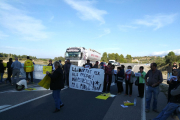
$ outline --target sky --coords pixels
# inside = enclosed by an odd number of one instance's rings
[[[68,47],[84,47],[87,49],[91,48],[103,54],[102,52],[123,54],[125,57],[128,53],[133,56],[149,56],[153,55],[162,56],[166,55],[170,51],[174,51],[176,55],[180,55],[180,0],[106,0],[0,0],[0,52],[21,55],[28,55],[35,56],[38,58],[52,58],[62,56],[64,57],[64,53]]]

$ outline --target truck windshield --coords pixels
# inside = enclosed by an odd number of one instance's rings
[[[65,57],[67,58],[65,59],[76,60],[80,60],[81,58],[81,52],[66,52]]]

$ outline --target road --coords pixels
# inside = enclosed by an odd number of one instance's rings
[[[14,86],[6,85],[0,85],[0,120],[55,120],[59,119],[64,120],[120,120],[118,119],[125,120],[145,120],[145,113],[144,111],[145,105],[143,101],[145,99],[137,98],[138,92],[137,86],[133,86],[133,92],[132,96],[124,96],[124,93],[117,95],[117,88],[115,84],[112,84],[110,93],[118,96],[111,98],[106,99],[108,100],[102,100],[94,98],[102,93],[97,92],[93,92],[77,90],[69,88],[66,88],[61,91],[61,98],[65,106],[57,113],[52,113],[55,108],[54,101],[51,94],[52,93],[50,90],[46,90],[38,86],[37,84],[40,80],[35,80],[35,84],[28,84],[28,88],[34,88],[37,90],[31,91],[18,91],[14,90]],[[137,106],[130,106],[127,108],[123,108],[119,105],[123,104],[123,101],[128,100],[133,102],[135,97],[137,100]],[[133,71],[136,72],[138,71],[139,67],[137,64],[125,64],[126,69],[128,65],[131,65],[133,67]],[[125,83],[124,86],[125,89]]]

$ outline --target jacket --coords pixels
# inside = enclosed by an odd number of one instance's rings
[[[176,103],[180,104],[180,83],[178,83],[176,87],[174,88],[176,89],[171,90],[171,93],[172,97],[170,98],[170,102],[175,103]]]
[[[131,71],[131,76],[129,82],[129,83],[133,83],[133,77],[135,76],[133,71]],[[127,81],[127,80],[126,79],[126,81]]]
[[[28,60],[25,61],[24,66],[24,71],[26,72],[30,72],[34,71],[34,66],[32,61],[28,59]]]
[[[64,66],[64,70],[65,74],[69,74],[69,70],[70,70],[71,63],[66,63]]]
[[[3,63],[0,63],[0,73],[4,73],[4,68]]]
[[[63,73],[62,68],[58,68],[52,73],[54,74],[49,74],[47,75],[51,78],[50,87],[51,90],[58,90],[64,88],[63,75]]]
[[[123,82],[124,76],[125,78],[124,69],[122,69],[117,73],[115,81],[116,80],[118,82]]]
[[[139,77],[139,83],[145,83],[145,78],[146,72],[143,71],[142,74],[144,76]],[[139,71],[138,73],[140,73]]]

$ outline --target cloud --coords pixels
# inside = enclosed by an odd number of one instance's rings
[[[0,31],[0,40],[6,38],[4,37],[8,37],[9,36],[4,33],[5,32]]]
[[[31,40],[35,41],[45,39],[48,37],[48,33],[44,31],[46,28],[42,23],[42,21],[27,15],[24,11],[14,7],[6,3],[0,2],[0,25],[7,29],[13,33],[21,37],[22,39],[27,40]]]
[[[103,29],[103,32],[105,32],[97,37],[99,38],[111,33],[111,30],[107,28],[105,29]]]
[[[137,29],[137,27],[129,25],[118,25],[119,30],[125,32],[126,32],[131,29]]]
[[[156,30],[169,24],[173,23],[175,19],[178,14],[171,14],[167,15],[159,14],[158,15],[150,16],[151,15],[146,15],[143,19],[139,19],[135,20],[135,21],[134,23],[139,25],[143,25],[149,27],[154,27],[154,30]]]
[[[175,50],[162,51],[158,52],[154,52],[150,55],[157,56],[164,56],[168,54],[169,52],[173,51],[176,55],[180,55],[180,49],[177,49]]]
[[[64,0],[66,3],[70,5],[73,9],[77,10],[80,18],[84,20],[95,20],[100,21],[101,24],[104,24],[105,22],[104,17],[103,19],[103,15],[107,14],[108,13],[104,10],[100,10],[94,7],[93,5],[95,2],[96,1],[91,1],[85,0],[81,1],[69,0]]]

